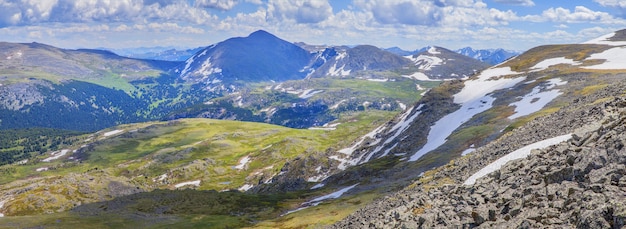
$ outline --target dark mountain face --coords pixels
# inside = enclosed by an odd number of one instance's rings
[[[430,80],[439,79],[439,80],[446,79],[451,79],[466,78],[488,67],[490,65],[480,61],[454,52],[444,48],[438,47],[431,47],[426,50],[409,57],[414,64],[418,69],[418,73],[424,74],[422,77],[427,76]],[[412,75],[419,79],[415,73],[414,75]]]
[[[278,38],[275,36],[264,31],[260,30],[253,33],[246,37],[239,37],[229,39],[207,48],[199,52],[188,60],[185,64],[181,65],[177,70],[185,80],[210,84],[219,82],[225,84],[231,84],[238,81],[243,82],[284,81],[304,78],[306,74],[303,70],[309,63],[311,56],[307,51],[293,44]]]
[[[360,45],[348,50],[347,53],[350,60],[346,62],[346,67],[356,70],[361,69],[368,70],[379,70],[399,68],[405,66],[408,62],[406,59],[399,56],[370,45]]]
[[[360,71],[377,71],[394,70],[399,69],[410,64],[410,61],[400,56],[370,45],[361,45],[345,50],[338,50],[335,48],[328,48],[321,54],[325,63],[315,70],[316,71],[309,76],[313,77],[336,76],[345,76]]]

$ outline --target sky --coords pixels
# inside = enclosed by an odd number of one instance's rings
[[[350,45],[369,44],[384,48],[399,47],[405,50],[413,50],[432,45],[455,49],[469,46],[482,49],[499,48],[522,51],[539,45],[554,44],[580,43],[608,33],[626,28],[626,0],[344,0],[100,0],[0,0],[0,41],[11,42],[39,42],[63,48],[106,48],[115,49],[159,46],[163,47],[192,48],[211,45],[232,37],[244,37],[253,32],[262,29],[290,42],[302,42],[319,45]]]

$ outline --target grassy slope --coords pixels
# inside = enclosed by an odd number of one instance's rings
[[[339,121],[344,122],[334,131],[293,129],[259,123],[201,119],[192,119],[163,123],[147,123],[121,126],[116,128],[125,132],[114,137],[104,137],[105,130],[89,136],[83,136],[84,141],[67,148],[71,150],[78,149],[77,153],[66,156],[62,159],[46,162],[32,160],[23,165],[8,165],[0,167],[0,170],[7,171],[0,179],[0,193],[11,198],[5,205],[4,214],[16,215],[48,213],[67,210],[78,202],[85,203],[112,197],[95,193],[81,193],[79,185],[74,183],[84,184],[95,190],[106,189],[107,182],[115,181],[138,186],[143,190],[151,190],[156,188],[173,189],[174,184],[201,179],[200,190],[213,190],[236,189],[245,183],[256,184],[259,173],[266,179],[278,173],[285,162],[298,156],[320,153],[332,147],[341,147],[350,143],[354,138],[367,132],[376,125],[380,125],[394,115],[394,112],[368,111],[343,116]],[[48,196],[50,192],[57,193],[52,197],[40,200],[46,203],[39,206],[32,206],[28,196]],[[252,159],[242,170],[234,169],[241,159],[247,156]],[[28,191],[18,194],[13,191],[28,187]],[[71,157],[83,159],[80,163],[66,158]],[[49,171],[37,172],[36,168],[49,168]],[[81,153],[81,144],[90,145],[82,150],[89,149]],[[163,174],[168,174],[165,180],[157,180]],[[40,159],[50,156],[44,155]]]

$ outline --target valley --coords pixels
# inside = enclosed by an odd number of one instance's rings
[[[0,43],[0,142],[4,148],[0,149],[0,226],[65,228],[86,225],[101,227],[283,228],[446,227],[455,226],[482,227],[619,226],[624,224],[623,207],[618,200],[599,206],[603,199],[622,193],[624,88],[626,68],[620,60],[625,54],[623,39],[626,29],[584,43],[538,46],[494,66],[435,45],[412,55],[401,56],[372,46],[315,46],[287,42],[265,31],[257,31],[246,37],[231,38],[199,50],[185,61],[160,61],[125,58],[106,51],[60,49],[40,44]],[[582,208],[575,206],[584,199],[594,199]]]

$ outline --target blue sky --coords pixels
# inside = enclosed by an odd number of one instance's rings
[[[453,49],[469,46],[477,48],[499,48],[522,50],[545,44],[579,43],[626,27],[626,0],[358,0],[147,0],[0,0],[0,41],[15,42],[39,42],[65,48],[123,48],[165,46],[183,48],[206,46],[234,36],[245,36],[254,31],[263,29],[291,42],[303,42],[311,44],[345,45],[369,44],[384,48],[395,46],[408,50],[434,45]]]

